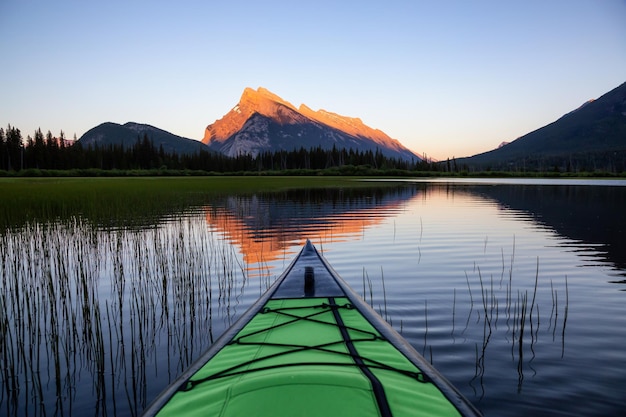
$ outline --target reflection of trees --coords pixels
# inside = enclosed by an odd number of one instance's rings
[[[245,263],[249,265],[261,265],[285,256],[285,251],[295,243],[304,242],[307,238],[317,242],[326,243],[335,242],[359,236],[365,228],[371,227],[398,213],[410,199],[414,198],[418,191],[413,187],[400,186],[392,187],[376,187],[337,189],[303,189],[272,193],[260,193],[250,196],[232,196],[213,202],[206,209],[207,222],[241,250]]]
[[[415,192],[392,188],[388,191],[321,190],[317,192],[289,192],[229,200],[206,211],[218,218],[233,217],[242,227],[208,227],[202,216],[176,218],[147,227],[100,229],[87,220],[75,218],[46,222],[28,222],[0,233],[0,378],[1,382],[0,405],[8,415],[84,414],[86,406],[97,415],[137,415],[151,399],[191,363],[237,316],[240,303],[249,303],[243,289],[249,286],[250,264],[259,265],[258,294],[270,284],[269,261],[264,248],[249,260],[242,259],[233,246],[223,240],[223,233],[241,234],[244,242],[259,242],[274,251],[270,244],[280,230],[277,256],[284,256],[286,242],[316,233],[318,226],[326,225],[329,237],[343,236],[380,221],[401,207]]]
[[[495,200],[504,207],[529,213],[537,223],[548,226],[562,236],[581,243],[577,248],[594,254],[594,256],[604,256],[620,270],[626,269],[626,217],[623,212],[626,205],[626,187],[600,186],[501,185],[503,186],[472,186],[467,188],[472,192]]]

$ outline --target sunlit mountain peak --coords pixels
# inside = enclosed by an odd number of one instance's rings
[[[357,151],[377,150],[390,157],[407,160],[420,160],[416,155],[380,130],[367,127],[360,118],[343,116],[326,110],[315,111],[303,104],[297,108],[289,102],[262,87],[254,89],[247,87],[244,91],[238,103],[222,118],[207,126],[202,142],[219,152],[232,156],[247,154],[254,156],[263,151],[292,150],[302,148],[320,147],[324,149],[340,148],[353,149]]]

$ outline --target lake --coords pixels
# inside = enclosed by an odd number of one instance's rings
[[[626,355],[623,348],[626,332],[626,180],[560,180],[434,179],[430,180],[398,180],[392,187],[374,182],[367,188],[307,189],[216,197],[135,223],[96,222],[78,213],[67,218],[33,221],[0,230],[0,415],[136,415],[190,364],[276,279],[309,238],[324,255],[338,273],[486,416],[518,416],[623,415],[625,407]]]

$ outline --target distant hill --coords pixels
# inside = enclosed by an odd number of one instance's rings
[[[110,145],[122,145],[126,148],[130,148],[136,144],[138,140],[142,140],[145,134],[149,138],[157,149],[162,145],[165,153],[191,154],[203,150],[208,151],[208,147],[199,141],[178,136],[150,125],[131,122],[126,123],[122,125],[110,122],[105,122],[91,129],[81,136],[78,142],[84,146],[97,145],[104,147]]]
[[[588,170],[601,169],[621,171],[626,169],[626,82],[595,100],[590,100],[578,108],[566,114],[554,122],[527,134],[507,144],[501,144],[497,149],[467,158],[456,159],[459,165],[466,165],[475,169],[534,169],[549,170],[555,168],[562,170]]]
[[[357,151],[379,150],[385,156],[398,159],[420,161],[419,157],[396,140],[391,138],[382,131],[368,127],[360,119],[347,117],[323,110],[314,111],[303,104],[298,108],[278,96],[263,88],[254,89],[246,88],[237,104],[222,118],[207,126],[202,142],[206,144],[212,149],[230,156],[236,156],[240,154],[248,154],[255,156],[262,152],[290,151],[296,149],[318,147],[325,149],[340,148],[353,149]]]

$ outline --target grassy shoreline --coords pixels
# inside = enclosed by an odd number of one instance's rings
[[[405,176],[289,176],[279,175],[243,176],[141,176],[119,177],[0,177],[0,229],[19,227],[30,221],[39,221],[43,222],[70,219],[77,216],[85,217],[95,224],[102,226],[120,224],[142,224],[168,214],[181,212],[189,207],[205,205],[209,200],[235,194],[269,193],[300,189],[315,189],[377,187],[397,186],[396,179],[409,179]],[[475,178],[508,178],[504,176],[484,175]],[[577,178],[573,176],[551,176],[546,178]],[[463,177],[468,178],[475,176],[448,176],[447,178]],[[578,178],[612,178],[587,176]],[[361,180],[376,178],[375,182]],[[535,176],[526,178],[542,178]]]
[[[204,204],[209,199],[234,194],[246,194],[264,192],[277,192],[298,188],[347,188],[372,186],[372,184],[356,181],[356,177],[329,177],[325,176],[307,177],[247,177],[243,176],[197,177],[141,177],[33,177],[26,178],[18,177],[0,178],[0,230],[4,227],[18,227],[26,222],[34,220],[45,221],[70,218],[78,215],[86,217],[97,224],[106,225],[121,221],[131,223],[183,210],[191,206]]]
[[[526,178],[626,178],[626,172],[619,173],[606,171],[580,172],[545,171],[447,171],[415,171],[396,169],[379,169],[368,166],[362,166],[344,165],[346,166],[323,169],[299,169],[276,171],[271,170],[224,173],[198,170],[175,170],[171,169],[129,170],[78,169],[66,170],[27,169],[20,171],[6,171],[0,170],[0,178],[81,178],[102,177],[106,178],[123,177],[164,177],[248,177],[314,177],[318,176],[345,177],[369,177],[373,176],[382,177],[455,177]]]

